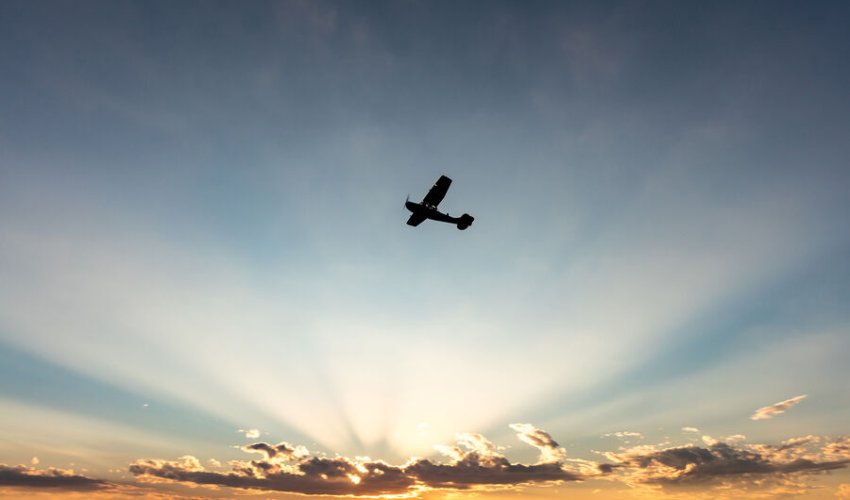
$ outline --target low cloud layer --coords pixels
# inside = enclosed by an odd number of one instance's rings
[[[66,491],[91,491],[111,488],[112,484],[106,481],[79,475],[70,470],[58,469],[53,468],[42,470],[23,465],[11,466],[0,463],[0,487],[50,489],[60,489]]]
[[[751,420],[763,420],[772,418],[783,413],[792,407],[800,403],[804,399],[806,398],[806,395],[801,395],[767,406],[760,408],[751,416]]]
[[[703,439],[705,445],[645,444],[597,453],[604,458],[600,462],[567,457],[567,453],[548,433],[529,424],[510,424],[518,439],[538,449],[540,454],[536,464],[512,463],[494,443],[478,433],[457,434],[455,444],[434,446],[445,457],[444,461],[413,457],[399,466],[366,457],[351,458],[312,453],[305,447],[284,443],[273,444],[258,442],[243,446],[241,450],[255,456],[253,460],[231,461],[229,471],[220,470],[221,463],[211,460],[212,468],[207,468],[194,456],[185,456],[175,460],[141,459],[130,465],[129,471],[144,483],[179,483],[228,487],[250,490],[336,496],[376,496],[385,495],[414,496],[433,489],[478,491],[599,479],[621,483],[633,488],[653,488],[659,494],[691,487],[712,491],[765,490],[772,485],[779,485],[787,490],[793,486],[805,489],[808,476],[846,468],[850,465],[850,437],[800,436],[775,444],[746,443],[742,435]],[[23,488],[94,493],[132,487],[80,475],[71,470],[51,469],[40,470],[26,465],[10,466],[0,464],[0,488]]]
[[[196,458],[187,455],[176,461],[156,460],[139,460],[130,465],[130,472],[139,477],[212,485],[323,495],[377,495],[404,494],[427,489],[467,489],[477,487],[514,485],[581,480],[587,476],[564,462],[567,453],[547,433],[529,424],[511,424],[518,438],[540,450],[540,461],[532,465],[512,463],[498,451],[495,445],[480,434],[469,433],[458,435],[457,443],[450,446],[436,446],[437,450],[449,459],[449,463],[438,463],[427,459],[413,458],[403,465],[390,465],[383,461],[359,458],[355,459],[340,456],[329,458],[313,455],[306,448],[285,443],[274,445],[266,443],[256,443],[242,447],[245,452],[260,453],[261,458],[243,462],[232,462],[232,471],[224,473],[206,470]]]
[[[400,469],[381,462],[358,462],[342,457],[332,458],[310,457],[291,465],[277,460],[253,460],[249,462],[235,462],[231,471],[224,473],[206,470],[195,457],[186,456],[176,461],[154,460],[138,460],[130,466],[130,472],[137,476],[205,485],[215,485],[249,489],[269,490],[321,495],[373,495],[405,493],[413,484],[413,480],[405,475]]]
[[[830,439],[818,436],[807,436],[788,440],[779,445],[743,444],[739,445],[716,440],[706,447],[692,445],[664,448],[642,446],[602,454],[613,462],[612,467],[627,484],[691,485],[713,483],[727,483],[733,481],[750,481],[772,476],[785,477],[800,474],[822,472],[845,468],[850,462],[850,440],[845,437]]]
[[[314,454],[304,447],[283,443],[274,445],[261,442],[243,446],[243,451],[260,455],[256,460],[231,462],[232,469],[228,472],[211,471],[204,468],[196,458],[187,456],[175,461],[157,460],[138,460],[130,466],[130,472],[147,481],[177,481],[196,484],[321,495],[346,495],[361,496],[414,494],[432,489],[467,490],[494,489],[524,485],[561,483],[602,478],[636,487],[676,488],[685,486],[726,487],[733,484],[744,487],[761,487],[769,480],[790,482],[810,474],[827,472],[847,467],[850,462],[850,437],[828,438],[820,436],[802,436],[774,445],[743,443],[744,435],[705,440],[706,446],[643,445],[600,453],[606,460],[602,462],[567,458],[567,453],[548,433],[529,424],[510,424],[519,439],[541,451],[537,464],[511,463],[496,445],[480,434],[472,433],[459,434],[455,444],[434,446],[447,459],[446,463],[422,458],[412,458],[402,465],[394,465],[364,457],[354,459],[338,456],[331,458]]]

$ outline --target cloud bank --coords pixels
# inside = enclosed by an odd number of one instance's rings
[[[321,495],[399,495],[427,489],[467,489],[481,487],[496,487],[538,483],[584,480],[586,475],[564,462],[567,453],[547,433],[529,424],[511,424],[519,439],[540,450],[540,462],[532,465],[512,463],[498,451],[495,445],[480,434],[470,433],[458,435],[456,445],[434,447],[449,459],[449,463],[437,463],[427,459],[413,457],[402,465],[391,465],[385,462],[362,457],[355,459],[339,456],[332,458],[313,455],[306,448],[285,443],[273,445],[261,442],[243,446],[244,451],[263,455],[257,460],[231,462],[232,470],[224,473],[206,470],[195,457],[187,456],[175,461],[149,459],[137,461],[130,465],[130,472],[147,480],[157,479],[211,485]]]
[[[68,491],[91,491],[111,488],[113,483],[103,480],[95,479],[76,474],[73,470],[57,469],[53,468],[42,470],[23,465],[11,466],[4,464],[0,464],[0,487],[12,487],[46,489],[54,489]]]
[[[473,433],[458,434],[454,445],[434,446],[448,461],[444,463],[424,458],[413,457],[400,466],[365,457],[350,458],[342,456],[330,458],[312,453],[304,447],[287,443],[271,444],[259,442],[242,447],[243,451],[260,455],[256,460],[232,461],[229,473],[206,470],[195,457],[186,456],[174,461],[160,460],[139,460],[130,465],[130,472],[146,481],[177,481],[186,483],[305,494],[347,496],[412,495],[432,489],[461,490],[482,490],[598,479],[620,482],[633,487],[675,488],[693,486],[710,488],[735,486],[761,488],[771,480],[782,481],[787,484],[808,474],[822,473],[845,468],[850,462],[850,437],[829,438],[820,436],[805,436],[789,439],[777,445],[743,443],[744,435],[706,440],[706,446],[688,445],[681,446],[643,445],[600,453],[608,462],[567,458],[567,453],[548,433],[529,424],[510,424],[518,439],[538,449],[541,456],[536,464],[513,463],[502,454],[497,446],[481,434]]]
[[[734,445],[729,442],[716,441],[706,447],[692,445],[664,448],[641,446],[602,454],[614,463],[609,466],[618,472],[622,480],[628,484],[655,484],[665,486],[705,485],[710,483],[753,482],[766,477],[786,477],[798,474],[826,472],[847,467],[850,460],[850,438],[844,437],[833,439],[816,436],[807,436],[788,440],[779,445],[749,444]]]
[[[597,453],[605,458],[601,462],[571,458],[548,433],[529,424],[510,424],[518,439],[540,450],[539,460],[535,464],[512,463],[494,443],[478,433],[457,434],[455,444],[434,446],[446,462],[413,456],[400,466],[366,457],[327,456],[311,452],[304,446],[258,442],[240,447],[244,452],[255,455],[254,460],[230,461],[230,471],[221,471],[219,461],[209,461],[213,468],[206,468],[196,457],[186,455],[175,460],[141,459],[129,465],[129,471],[140,481],[154,487],[153,483],[220,486],[247,490],[333,496],[392,496],[413,497],[430,490],[483,491],[600,479],[634,488],[652,488],[657,494],[678,492],[685,488],[698,488],[708,492],[758,490],[763,492],[772,487],[805,489],[808,476],[847,468],[850,463],[850,435],[834,438],[815,435],[795,437],[777,444],[743,443],[743,436],[736,435],[707,441],[705,446],[691,444],[678,446],[646,444]],[[52,469],[41,470],[25,465],[0,465],[0,488],[21,488],[90,493],[134,487],[79,475],[71,470]]]

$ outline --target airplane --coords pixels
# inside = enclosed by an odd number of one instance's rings
[[[412,214],[406,223],[411,226],[417,226],[427,219],[455,224],[459,230],[466,230],[472,223],[475,218],[466,213],[459,217],[453,217],[446,213],[442,213],[437,210],[437,206],[444,198],[451,184],[452,180],[443,174],[432,187],[420,203],[411,202],[408,197],[404,205]]]

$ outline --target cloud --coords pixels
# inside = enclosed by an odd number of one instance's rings
[[[850,436],[833,438],[813,435],[794,437],[776,444],[745,443],[745,436],[737,434],[718,439],[703,435],[704,446],[692,444],[673,446],[668,442],[621,448],[617,451],[597,452],[609,461],[604,463],[578,458],[566,458],[566,452],[548,433],[529,424],[516,423],[509,426],[518,433],[516,438],[540,450],[540,460],[534,464],[513,463],[502,454],[502,448],[478,433],[458,433],[454,444],[434,446],[448,461],[412,457],[399,466],[366,457],[327,456],[310,452],[306,447],[283,442],[275,444],[259,442],[240,447],[244,452],[254,454],[255,459],[230,461],[230,470],[223,470],[219,462],[210,460],[207,468],[196,457],[186,455],[175,460],[140,459],[130,465],[129,471],[144,483],[181,483],[326,496],[417,496],[430,490],[483,491],[534,485],[548,485],[598,479],[677,494],[672,488],[697,487],[709,493],[731,488],[758,491],[760,495],[806,491],[806,475],[847,468],[850,463]],[[75,478],[90,488],[107,487],[110,483],[76,476],[70,471],[53,471],[53,475]],[[36,474],[29,467],[17,466],[18,473]]]
[[[157,478],[172,481],[250,489],[268,490],[319,495],[375,495],[404,493],[413,486],[415,481],[404,473],[399,467],[390,466],[382,462],[358,463],[343,457],[331,458],[309,457],[293,465],[267,460],[253,460],[249,462],[234,462],[232,470],[226,473],[205,470],[194,457],[186,456],[177,461],[151,460],[139,460],[130,465],[129,472],[147,479]]]
[[[437,464],[425,459],[417,461],[406,467],[405,471],[420,481],[423,485],[433,488],[441,488],[464,489],[474,486],[483,485],[514,485],[558,481],[576,481],[584,478],[580,475],[565,470],[562,464],[554,463],[543,463],[534,465],[512,464],[503,458],[497,465],[487,465],[471,460],[462,461],[446,465]]]
[[[683,427],[680,429],[684,432],[693,433],[699,433],[700,431],[698,428],[694,427]]]
[[[823,450],[825,456],[832,459],[841,459],[850,458],[850,436],[843,436],[834,440],[826,445]]]
[[[94,479],[84,476],[75,474],[73,470],[56,469],[52,468],[41,470],[24,465],[12,466],[0,464],[0,487],[17,487],[43,489],[51,489],[75,491],[91,491],[111,488],[113,484],[104,480]]]
[[[232,471],[224,473],[206,470],[195,457],[185,456],[176,461],[152,460],[139,460],[130,465],[130,472],[147,480],[158,479],[208,485],[218,485],[238,488],[268,490],[319,495],[379,495],[405,493],[414,484],[414,480],[408,476],[400,469],[379,461],[359,462],[343,457],[330,458],[314,457],[305,457],[293,464],[278,460],[254,460],[247,462],[232,462]]]
[[[709,435],[703,435],[701,438],[706,445],[711,446],[720,442],[731,443],[742,442],[746,440],[746,436],[742,434],[736,434],[717,439]]]
[[[751,420],[763,420],[772,418],[783,413],[792,407],[796,405],[806,398],[806,395],[800,395],[789,399],[760,408],[751,416]]]
[[[796,474],[822,472],[845,468],[850,461],[850,452],[844,449],[846,438],[839,438],[822,447],[815,446],[826,439],[815,436],[808,436],[787,441],[778,446],[762,445],[748,445],[734,446],[728,443],[709,439],[707,447],[686,446],[657,449],[650,447],[637,447],[617,453],[604,453],[606,457],[615,462],[615,466],[622,472],[624,481],[630,484],[638,483],[668,485],[683,485],[738,480],[745,481],[768,476],[782,477]]]
[[[391,465],[382,461],[359,457],[354,459],[340,456],[329,458],[312,455],[305,447],[282,443],[275,445],[259,442],[242,447],[243,451],[262,454],[262,459],[231,462],[232,470],[225,473],[207,470],[195,457],[185,456],[175,461],[159,460],[138,460],[130,465],[130,472],[147,480],[162,480],[319,495],[356,495],[360,496],[406,494],[418,490],[435,488],[454,489],[582,480],[588,475],[572,469],[557,458],[565,458],[565,452],[547,433],[529,424],[512,424],[512,428],[518,432],[517,438],[541,450],[541,462],[533,465],[513,464],[497,450],[496,446],[482,435],[473,433],[459,434],[455,445],[435,447],[450,459],[450,463],[436,463],[426,459],[412,458],[404,465]],[[583,461],[582,466],[586,469],[591,462]]]
[[[260,433],[259,429],[239,429],[238,432],[244,433],[245,437],[248,439],[255,439],[259,438],[260,434]]]
[[[241,450],[248,452],[258,452],[265,455],[266,460],[271,460],[277,458],[287,460],[299,459],[309,455],[309,451],[304,446],[294,446],[284,442],[274,445],[270,445],[262,442],[243,446]]]
[[[534,465],[514,464],[496,450],[495,445],[479,434],[459,434],[457,446],[436,446],[435,448],[452,459],[451,464],[439,464],[423,459],[414,461],[405,467],[406,471],[427,487],[464,489],[477,485],[512,485],[554,481],[574,481],[586,478],[584,474],[567,468],[563,462],[566,456],[565,452],[549,434],[529,424],[516,423],[510,425],[520,440],[539,449],[541,453],[540,462]]]
[[[150,459],[138,460],[130,465],[130,472],[145,482],[178,482],[268,491],[278,491],[311,495],[349,496],[414,495],[433,489],[456,490],[489,490],[536,484],[551,484],[602,478],[632,486],[663,488],[693,486],[714,490],[733,486],[765,492],[800,491],[805,489],[804,475],[846,468],[850,462],[850,437],[831,438],[814,435],[795,437],[776,444],[746,444],[744,435],[736,434],[718,439],[702,435],[704,446],[694,445],[672,446],[668,443],[642,445],[599,453],[608,459],[608,463],[566,458],[566,451],[546,432],[528,423],[510,424],[518,439],[540,450],[540,460],[535,464],[512,463],[492,441],[477,433],[458,433],[454,444],[434,446],[449,462],[413,457],[400,466],[367,457],[326,456],[309,452],[307,448],[284,442],[273,444],[258,442],[243,446],[242,451],[260,456],[252,460],[230,462],[230,471],[207,469],[194,456],[185,456],[173,461]],[[643,436],[639,433],[622,431],[608,434],[612,436]]]
[[[708,435],[703,435],[701,439],[706,445],[711,446],[715,445],[719,442],[718,440]]]
[[[558,445],[547,432],[536,428],[532,424],[516,423],[509,426],[517,432],[517,437],[524,442],[539,449],[541,453],[540,463],[558,462],[563,461],[566,457],[566,451]]]
[[[639,432],[623,431],[614,432],[603,434],[603,437],[610,437],[627,438],[634,437],[642,439],[643,435]]]

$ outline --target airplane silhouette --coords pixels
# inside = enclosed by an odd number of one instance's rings
[[[409,200],[409,196],[404,205],[412,214],[406,223],[411,226],[417,226],[427,219],[449,223],[456,224],[459,230],[464,230],[470,226],[475,218],[465,213],[459,217],[453,217],[437,210],[437,206],[444,198],[451,184],[452,180],[443,174],[429,191],[420,203],[414,203]]]

